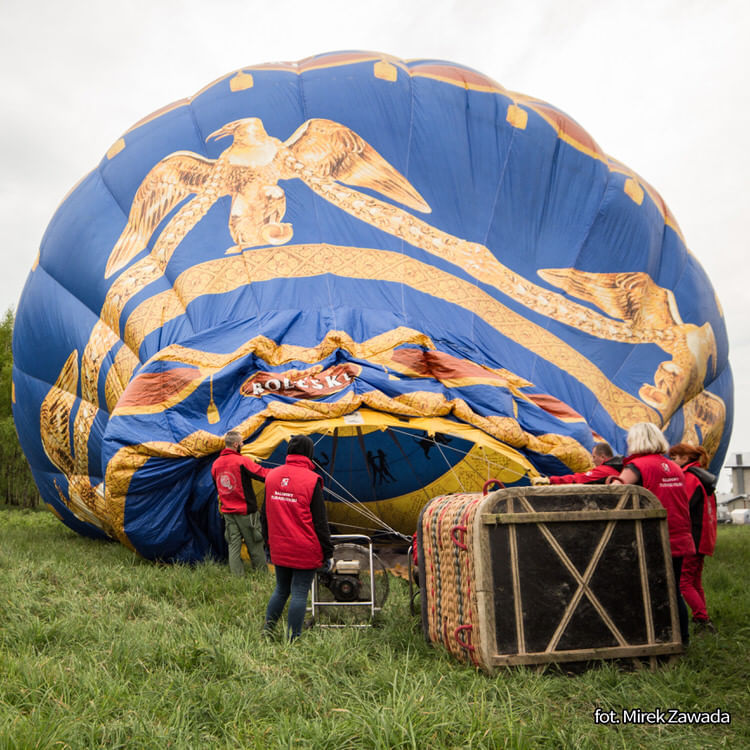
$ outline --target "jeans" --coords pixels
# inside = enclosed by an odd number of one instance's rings
[[[301,634],[307,603],[308,594],[312,585],[315,569],[296,569],[275,565],[276,587],[268,603],[265,619],[264,629],[270,631],[279,619],[282,613],[287,600],[291,595],[287,618],[290,639],[295,639]]]

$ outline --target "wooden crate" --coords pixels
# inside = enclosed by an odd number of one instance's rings
[[[423,508],[418,527],[418,548],[424,637],[458,657],[489,672],[500,666],[531,665],[612,658],[645,658],[682,652],[665,510],[651,492],[633,485],[561,485],[502,489],[487,495],[462,494],[437,497]]]

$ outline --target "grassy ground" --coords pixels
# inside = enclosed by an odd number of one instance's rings
[[[81,539],[47,513],[4,510],[0,512],[0,748],[332,748],[677,748],[750,747],[750,660],[748,656],[750,599],[750,527],[721,527],[716,558],[707,561],[704,578],[711,611],[720,633],[693,639],[688,654],[675,665],[655,671],[627,671],[608,662],[574,677],[555,670],[542,673],[517,668],[491,678],[460,664],[424,642],[418,621],[409,614],[407,583],[394,578],[380,628],[361,630],[309,630],[295,644],[263,641],[259,632],[272,581],[256,574],[233,580],[224,565],[158,567],[139,559],[122,546]],[[731,714],[731,725],[599,726],[593,722],[596,707],[606,710],[675,708],[692,711],[724,710]]]

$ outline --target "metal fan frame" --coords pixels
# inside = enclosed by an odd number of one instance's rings
[[[321,599],[319,593],[318,574],[314,575],[311,594],[311,605],[308,610],[311,614],[313,623],[319,627],[334,628],[352,627],[357,628],[371,627],[376,614],[381,611],[388,593],[387,586],[382,602],[378,603],[376,599],[375,572],[375,565],[380,565],[383,569],[383,575],[387,575],[386,568],[374,552],[372,540],[369,536],[361,534],[336,534],[330,536],[334,546],[334,558],[336,552],[336,548],[347,543],[353,543],[362,548],[366,553],[369,563],[369,599],[349,602],[333,601],[325,601]],[[326,623],[317,621],[317,616],[321,609],[329,607],[350,607],[352,606],[362,607],[369,606],[370,614],[368,622],[362,623]]]

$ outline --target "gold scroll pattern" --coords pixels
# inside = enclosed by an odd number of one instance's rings
[[[206,294],[223,294],[253,281],[327,273],[334,266],[343,276],[397,282],[408,278],[412,287],[473,311],[506,335],[559,365],[589,387],[624,429],[638,421],[655,421],[657,416],[649,407],[615,386],[589,361],[565,343],[506,307],[474,285],[432,267],[391,251],[321,245],[286,246],[284,254],[275,248],[261,249],[204,263],[186,270],[175,282],[175,287],[141,303],[131,315],[137,319],[136,329],[147,330],[155,315],[161,319],[170,308],[176,316],[186,303]],[[416,409],[408,409],[410,398],[430,399],[435,395],[404,396],[394,400],[376,393],[359,400],[343,399],[335,405],[304,402],[289,405],[276,402],[241,426],[243,433],[250,435],[267,417],[290,420],[319,419],[351,412],[363,405],[408,416],[445,414],[446,403],[436,412],[422,399]],[[514,419],[500,417],[480,418],[463,402],[450,404],[455,416],[512,445],[555,455],[572,468],[582,465],[574,450],[560,444],[560,435],[537,436],[537,444],[530,444]],[[161,359],[174,359],[207,368],[221,367],[249,350],[249,345],[223,357],[174,346],[155,356]],[[294,359],[311,362],[311,351],[291,347],[272,354],[274,347],[270,340],[254,341],[253,345],[276,365]],[[125,447],[112,463],[112,470],[122,478],[119,488],[112,487],[113,502],[119,506],[134,468],[129,466],[131,454]],[[696,416],[707,419],[700,423],[705,433],[722,434],[724,413],[720,399],[707,396],[714,408]],[[314,349],[323,357],[335,345],[347,347],[346,335],[337,333]],[[397,330],[403,342],[426,343],[419,333]],[[376,351],[384,342],[378,342],[377,346],[350,350],[358,356],[375,357]],[[191,437],[180,444],[191,445]],[[195,433],[204,441],[203,433]]]
[[[385,352],[391,352],[394,347],[407,344],[433,349],[434,345],[429,336],[413,329],[402,326],[373,337],[363,342],[355,342],[346,331],[334,330],[327,332],[322,341],[313,347],[285,344],[278,344],[266,336],[256,336],[233,352],[222,355],[189,348],[179,345],[171,345],[158,352],[151,361],[173,361],[209,369],[216,371],[250,354],[254,354],[270,366],[279,366],[294,361],[300,361],[312,364],[326,358],[339,349],[346,351],[354,357],[360,359],[375,360]]]
[[[417,191],[366,142],[346,126],[328,120],[312,119],[305,122],[284,142],[267,134],[260,118],[246,118],[229,123],[208,138],[232,136],[232,142],[214,161],[186,151],[168,156],[149,172],[136,194],[128,223],[111,254],[107,268],[119,269],[144,247],[160,219],[182,195],[195,195],[172,217],[157,239],[149,256],[154,266],[162,270],[178,245],[221,194],[233,196],[228,228],[237,245],[229,251],[266,244],[283,245],[293,236],[292,224],[279,222],[285,211],[285,195],[277,181],[299,178],[315,193],[356,218],[452,264],[532,310],[598,338],[632,344],[654,343],[672,357],[659,366],[653,384],[644,384],[639,396],[659,412],[662,425],[679,405],[702,391],[709,359],[716,363],[716,343],[709,323],[700,327],[682,322],[672,293],[654,284],[646,273],[585,274],[574,269],[552,269],[540,272],[545,280],[601,308],[606,315],[532,282],[503,265],[486,246],[445,233],[400,207],[343,185],[341,181],[369,187],[419,211],[430,211]],[[141,338],[137,318],[126,325],[125,340],[132,349]],[[114,326],[106,303],[101,316]],[[122,296],[119,291],[112,294],[114,301]]]
[[[55,383],[43,400],[40,411],[40,430],[43,449],[51,461],[64,475],[68,482],[67,497],[55,480],[55,486],[61,501],[79,520],[92,524],[112,537],[115,532],[109,524],[103,485],[91,486],[88,466],[87,451],[79,453],[80,440],[75,436],[75,450],[71,449],[69,431],[69,419],[76,402],[75,390],[78,378],[78,353],[75,349],[66,361]]]
[[[489,284],[530,309],[600,338],[632,344],[655,343],[673,358],[659,366],[654,384],[644,384],[640,396],[660,413],[662,425],[682,401],[701,393],[709,358],[716,362],[715,340],[709,324],[699,327],[681,322],[672,293],[657,286],[644,274],[585,274],[582,280],[574,269],[548,270],[545,279],[599,306],[613,317],[602,315],[562,295],[536,285],[500,263],[487,247],[445,233],[401,208],[340,184],[340,178],[368,185],[420,210],[430,210],[413,187],[358,135],[339,123],[316,119],[306,121],[285,143],[268,135],[257,117],[231,122],[212,136],[232,137],[232,144],[214,161],[186,152],[177,152],[152,169],[137,192],[129,220],[110,257],[108,267],[117,268],[144,247],[157,222],[177,199],[190,190],[195,196],[172,217],[156,241],[151,254],[114,282],[101,316],[113,330],[136,276],[141,285],[162,272],[178,244],[222,193],[234,195],[229,224],[231,234],[239,244],[246,236],[251,246],[263,233],[263,227],[278,227],[276,246],[291,237],[291,225],[278,223],[284,212],[284,191],[276,184],[279,179],[299,178],[321,197],[361,220],[461,268],[476,279]],[[127,321],[124,340],[135,352],[145,332],[137,315]],[[257,191],[257,182],[264,184],[262,206],[242,209],[244,191]],[[325,158],[340,160],[345,167],[325,167]],[[362,180],[357,170],[366,172],[368,180]]]
[[[684,425],[682,441],[695,445],[702,445],[711,459],[719,449],[723,432],[726,412],[725,404],[722,399],[707,390],[683,404],[682,409],[684,420]],[[699,435],[698,426],[701,430]]]
[[[176,281],[174,290],[168,290],[141,303],[128,320],[128,326],[134,318],[141,333],[183,313],[186,303],[205,294],[220,294],[244,285],[250,279],[257,281],[281,277],[306,276],[325,273],[335,266],[345,276],[399,282],[408,277],[412,287],[459,305],[476,313],[507,336],[556,363],[590,388],[620,425],[625,427],[637,421],[655,421],[656,416],[649,407],[615,386],[589,361],[565,343],[503,305],[475,285],[403,255],[389,251],[316,245],[286,247],[284,254],[275,248],[260,249],[204,263],[186,270]],[[263,355],[275,362],[291,359],[307,360],[303,352],[295,349],[281,350],[275,358],[269,353],[275,346],[268,339],[262,346]],[[716,407],[722,407],[718,399],[713,399],[712,423],[702,423],[720,435],[722,427]],[[156,357],[178,359],[187,353],[179,347],[171,347]],[[425,344],[424,338],[419,334],[403,335],[403,342]],[[495,435],[491,423],[481,426],[462,413],[461,418]],[[344,343],[343,339],[332,337],[323,345],[327,350]],[[374,350],[359,350],[357,356],[375,354]],[[207,367],[212,363],[199,358],[193,362]],[[551,445],[535,447],[536,451],[549,452]],[[113,526],[117,528],[118,511],[114,507]],[[107,481],[107,495],[117,494]],[[224,367],[227,358],[212,364]],[[213,441],[210,453],[221,443]],[[575,461],[563,459],[572,469]],[[507,435],[501,439],[511,442]],[[310,412],[303,408],[301,414]]]
[[[576,274],[576,269],[563,269],[565,276],[552,270],[540,273],[547,281],[579,293],[586,288],[589,293],[587,299],[620,318],[604,316],[583,305],[531,282],[499,262],[489,249],[478,243],[472,243],[441,231],[397,207],[338,184],[332,186],[309,176],[305,181],[313,190],[343,210],[421,249],[460,267],[476,279],[491,286],[532,310],[598,338],[631,344],[655,343],[673,359],[660,365],[660,375],[653,385],[646,384],[641,390],[641,397],[661,413],[662,422],[667,419],[683,399],[690,399],[702,391],[709,358],[716,362],[716,348],[714,334],[708,322],[700,327],[682,322],[671,292],[655,285],[645,273],[623,274],[585,274],[585,283],[564,283]],[[651,315],[642,315],[635,307],[636,294],[630,295],[630,305],[614,306],[612,290],[617,288],[623,276],[636,279],[639,286],[636,292],[646,289],[650,294],[645,301],[655,301],[648,310]],[[606,297],[606,307],[599,301]]]
[[[410,287],[473,312],[505,336],[568,372],[592,391],[618,424],[625,428],[638,421],[658,421],[659,417],[656,411],[613,384],[593,363],[562,340],[503,304],[475,284],[397,252],[365,248],[313,244],[285,246],[283,253],[277,248],[262,248],[196,265],[186,270],[175,280],[173,289],[163,291],[139,304],[127,320],[126,329],[132,324],[134,330],[147,331],[160,320],[179,316],[185,304],[204,295],[226,293],[251,283],[280,278],[308,277],[328,273],[332,267],[343,277],[401,283],[408,278]]]
[[[554,434],[533,435],[524,431],[516,420],[508,417],[480,417],[460,398],[448,399],[444,395],[428,391],[418,391],[391,398],[378,391],[370,391],[359,394],[349,391],[335,402],[323,403],[310,400],[300,400],[290,403],[272,401],[261,411],[233,427],[246,438],[252,434],[268,419],[290,422],[316,421],[342,417],[363,407],[407,417],[441,417],[454,416],[514,448],[531,450],[555,456],[575,471],[590,468],[590,456],[587,450],[573,438]],[[150,442],[122,447],[108,463],[105,479],[107,498],[107,513],[119,539],[129,545],[124,530],[125,499],[134,474],[151,457],[200,457],[218,452],[223,447],[223,438],[200,429],[176,443],[162,442]]]

